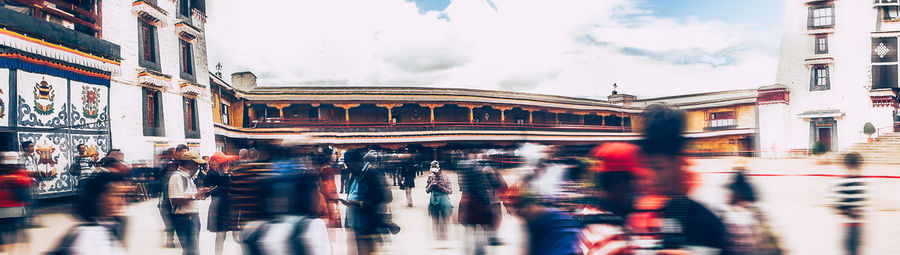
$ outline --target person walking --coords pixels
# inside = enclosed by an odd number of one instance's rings
[[[651,252],[658,251],[670,253],[687,252],[706,254],[729,254],[727,244],[728,236],[722,221],[708,209],[688,196],[694,180],[684,156],[684,150],[687,140],[683,135],[686,123],[684,112],[676,108],[663,104],[652,104],[643,111],[644,126],[643,139],[639,142],[642,152],[644,164],[652,171],[653,184],[646,188],[654,196],[645,196],[638,204],[640,212],[628,217],[635,221],[627,223],[632,231],[631,235],[639,246],[634,252]]]
[[[208,194],[209,189],[205,188],[198,190],[192,179],[198,170],[200,165],[205,163],[197,153],[190,151],[186,151],[182,155],[180,164],[178,168],[171,176],[168,182],[168,191],[169,199],[173,209],[173,226],[180,242],[184,255],[193,255],[198,254],[198,240],[200,223],[198,214],[199,212],[196,200],[203,200]]]
[[[407,203],[407,207],[413,207],[412,191],[415,187],[416,169],[414,164],[411,159],[406,159],[403,163],[402,173],[401,189],[403,189],[406,195]]]
[[[392,201],[392,196],[383,173],[375,167],[376,155],[359,149],[346,152],[345,157],[352,172],[351,182],[346,200],[340,201],[348,207],[347,224],[351,227],[356,238],[357,254],[366,255],[374,253],[377,238],[383,229],[387,227],[387,216],[384,212],[384,205]]]
[[[336,168],[340,173],[340,193],[345,194],[346,194],[346,190],[349,185],[349,181],[350,175],[349,170],[347,166],[344,161],[344,156],[340,156],[336,164]]]
[[[844,220],[843,228],[845,233],[844,246],[846,253],[851,255],[860,254],[860,247],[866,210],[870,201],[868,189],[868,185],[860,175],[863,158],[858,152],[851,152],[844,155],[843,163],[847,170],[847,175],[839,179],[832,187],[830,193],[834,202],[833,207]]]
[[[31,180],[18,163],[18,153],[14,152],[1,152],[0,157],[0,252],[9,252],[9,254],[28,254],[27,245],[18,245],[26,239],[22,229],[25,222],[26,212],[26,202],[30,195]]]
[[[271,195],[279,198],[268,201],[286,201],[288,205],[272,205],[267,208],[280,207],[288,207],[285,211],[275,212],[273,219],[265,221],[254,221],[249,223],[242,232],[241,237],[244,254],[254,255],[296,254],[319,255],[331,255],[331,247],[325,221],[316,217],[319,211],[320,185],[319,175],[311,172],[301,172],[283,175],[270,187],[281,187],[283,192],[275,192]]]
[[[106,172],[101,172],[86,178],[80,187],[75,206],[75,214],[82,221],[66,233],[50,254],[81,254],[112,255],[127,254],[124,248],[123,235],[121,223],[117,218],[123,217],[125,204],[124,195],[126,189],[123,185],[125,180],[121,174]]]
[[[207,221],[207,230],[216,234],[215,243],[215,255],[222,255],[224,244],[228,231],[232,231],[236,240],[238,236],[235,228],[229,224],[230,210],[231,202],[228,198],[226,193],[230,182],[229,177],[231,165],[238,161],[238,156],[232,155],[227,155],[221,152],[217,152],[210,157],[210,159],[207,164],[209,168],[204,183],[209,187],[211,200],[209,207]]]
[[[180,160],[176,160],[174,153],[174,148],[170,148],[160,153],[158,165],[161,167],[156,178],[158,182],[157,186],[159,191],[159,198],[157,206],[164,224],[165,242],[164,246],[167,248],[175,248],[174,237],[175,233],[173,223],[174,221],[173,216],[174,210],[170,201],[168,184],[171,177],[174,172],[177,171]]]
[[[597,147],[589,155],[601,162],[592,168],[594,189],[585,193],[589,196],[587,205],[575,212],[575,217],[585,226],[582,230],[582,248],[585,255],[630,254],[628,233],[625,227],[625,219],[633,210],[633,202],[638,193],[636,182],[640,172],[639,163],[639,148],[633,144],[618,142],[609,142]]]
[[[452,192],[451,183],[449,179],[442,172],[441,168],[437,164],[431,166],[430,170],[432,174],[427,179],[425,191],[431,194],[428,207],[428,211],[433,223],[433,233],[437,240],[447,240],[447,224],[453,210],[453,206],[449,196]]]
[[[579,238],[581,227],[580,223],[567,214],[555,209],[541,205],[539,197],[531,191],[514,188],[509,193],[507,207],[512,214],[522,218],[525,222],[528,235],[527,243],[528,247],[525,254],[534,255],[552,254],[557,255],[579,255],[584,253],[580,246]],[[523,187],[527,185],[516,185],[516,187]]]

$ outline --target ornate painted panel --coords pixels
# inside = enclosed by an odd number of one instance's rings
[[[108,87],[74,81],[70,81],[70,107],[72,129],[81,130],[107,130],[109,126]]]
[[[60,127],[67,126],[68,118],[68,112],[66,111],[68,92],[67,80],[63,78],[53,76],[22,71],[18,70],[16,76],[18,105],[17,105],[19,127],[39,127],[43,128],[52,127]]]
[[[68,172],[68,168],[70,164],[72,156],[72,149],[68,134],[64,132],[18,132],[18,142],[31,141],[35,143],[35,157],[37,171],[54,173],[51,177],[40,181],[38,188],[40,196],[51,196],[63,194],[67,194],[73,191],[75,187],[74,178]]]
[[[9,69],[0,69],[0,126],[9,126],[10,123],[9,118],[9,96],[12,91],[10,91],[9,80],[10,75],[9,73]]]

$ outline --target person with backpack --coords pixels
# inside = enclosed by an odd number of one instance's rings
[[[282,188],[281,192],[268,192],[280,199],[272,199],[268,201],[288,201],[287,210],[275,212],[272,220],[249,222],[241,233],[241,237],[244,254],[249,255],[293,254],[316,255],[331,255],[331,248],[325,221],[314,216],[318,213],[320,183],[319,176],[312,172],[283,174],[275,183],[281,183],[270,186]],[[281,207],[286,205],[270,205],[268,208]]]
[[[846,253],[851,255],[860,254],[860,245],[862,238],[862,229],[864,221],[865,213],[870,201],[868,189],[868,185],[860,175],[863,158],[857,151],[845,154],[843,161],[848,173],[845,177],[840,178],[832,187],[830,193],[834,202],[833,207],[842,218],[844,222],[843,227],[846,234],[844,241]]]
[[[92,176],[84,180],[79,190],[74,208],[74,215],[82,221],[66,233],[52,251],[47,254],[54,255],[81,254],[104,255],[111,255],[128,254],[124,248],[122,232],[120,226],[121,222],[117,218],[123,216],[125,204],[124,197],[124,179],[122,175],[114,173],[104,172]]]
[[[376,240],[383,230],[390,227],[397,229],[396,225],[389,223],[388,216],[384,211],[384,206],[392,201],[392,196],[383,173],[375,167],[376,155],[361,149],[353,149],[344,154],[352,174],[351,181],[346,200],[340,200],[347,208],[347,224],[351,227],[356,238],[357,254],[365,255],[374,253]],[[390,230],[395,232],[400,230]]]
[[[198,206],[196,201],[205,199],[209,192],[208,188],[198,189],[193,181],[193,177],[199,169],[200,165],[207,163],[195,152],[187,151],[182,154],[181,161],[178,168],[171,176],[168,182],[168,196],[173,210],[172,223],[182,248],[185,255],[193,255],[198,254],[198,240],[200,227]]]
[[[17,252],[28,253],[18,249],[17,244],[24,240],[24,234],[22,231],[23,224],[25,223],[26,211],[25,205],[30,195],[31,180],[28,176],[26,171],[18,164],[18,153],[14,152],[1,152],[0,157],[0,252],[8,252],[15,255]]]

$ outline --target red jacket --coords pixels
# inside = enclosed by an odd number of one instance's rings
[[[26,171],[21,169],[9,171],[0,175],[0,207],[17,207],[26,205],[24,201],[20,201],[15,192],[29,192],[28,189],[31,184],[31,180],[28,176]]]

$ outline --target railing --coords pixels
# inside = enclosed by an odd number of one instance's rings
[[[10,0],[25,6],[33,8],[38,8],[33,10],[33,14],[40,19],[46,19],[39,14],[46,13],[67,21],[86,27],[92,30],[91,36],[98,36],[92,33],[101,32],[101,26],[99,25],[100,17],[97,12],[83,9],[71,3],[60,0]],[[92,8],[98,8],[96,5]]]
[[[489,131],[493,130],[500,131],[546,131],[569,132],[602,132],[623,133],[632,132],[632,128],[625,126],[611,126],[568,124],[543,124],[539,123],[529,124],[485,122],[438,122],[432,123],[428,122],[412,123],[369,123],[323,122],[296,120],[267,119],[269,120],[251,120],[249,128],[299,128],[309,132],[396,132],[419,131],[465,131],[476,130]]]

